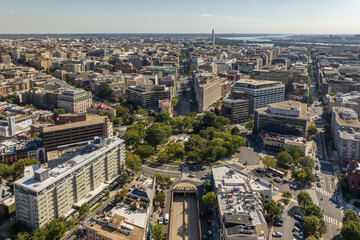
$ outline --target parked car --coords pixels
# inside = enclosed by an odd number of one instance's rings
[[[298,232],[294,232],[293,235],[294,236],[299,239],[302,240],[303,239],[303,235],[302,235]]]
[[[299,228],[300,229],[302,229],[302,225],[299,221],[295,223],[295,226]]]
[[[283,223],[281,222],[276,222],[275,221],[274,226],[279,227],[283,226]]]
[[[317,181],[320,182],[322,180],[319,178],[317,178]]]
[[[319,177],[319,173],[317,171],[315,174],[316,177]]]
[[[169,222],[169,213],[166,213],[165,216],[164,220],[164,224],[168,224]]]
[[[161,206],[161,208],[165,208],[165,203],[162,203]]]
[[[319,165],[316,165],[315,170],[319,170]]]
[[[271,235],[274,237],[282,237],[282,233],[280,232],[275,232]]]
[[[276,222],[280,222],[283,223],[283,217],[281,216],[276,216],[275,219]]]
[[[319,181],[317,184],[317,187],[321,188],[321,183]]]
[[[292,184],[291,183],[290,188],[296,190],[298,187],[296,185]]]
[[[264,173],[265,171],[265,170],[261,168],[258,168],[257,167],[256,172],[260,173]]]
[[[159,224],[163,224],[163,217],[160,217],[159,220]]]
[[[301,215],[297,214],[296,215],[295,213],[294,218],[299,221],[303,221],[303,217]]]
[[[196,176],[193,174],[189,174],[188,177],[193,178]]]

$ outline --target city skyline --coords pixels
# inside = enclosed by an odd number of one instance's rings
[[[251,1],[226,1],[222,3],[211,1],[184,1],[180,2],[157,0],[149,2],[141,1],[136,3],[110,0],[104,1],[73,1],[65,0],[61,4],[39,0],[31,1],[16,0],[3,3],[0,16],[0,34],[19,34],[24,33],[28,34],[75,33],[208,33],[214,28],[217,33],[258,33],[281,34],[357,34],[356,23],[360,21],[360,16],[356,13],[360,6],[360,2],[353,0],[340,1],[336,0],[324,1],[326,0],[313,1],[307,0],[299,2],[291,2],[282,0],[270,1],[261,0]]]

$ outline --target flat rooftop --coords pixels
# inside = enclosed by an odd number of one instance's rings
[[[334,114],[335,113],[337,121],[338,121],[339,125],[344,126],[352,127],[356,128],[360,128],[360,123],[357,117],[355,120],[354,118],[346,119],[340,116],[342,112],[343,111],[352,112],[353,110],[351,109],[339,107],[334,107],[333,110]]]
[[[268,115],[281,116],[291,118],[297,118],[306,120],[307,118],[307,104],[295,101],[282,101],[284,102],[279,102],[270,104],[266,107],[256,109],[256,111],[260,114]],[[299,111],[299,115],[298,117],[290,115],[286,115],[274,114],[269,110],[268,106],[269,106],[274,109],[277,109],[291,111],[294,109],[294,111]]]
[[[234,84],[245,84],[253,86],[256,86],[271,85],[273,84],[282,85],[282,83],[278,81],[259,80],[253,79],[241,79],[235,82],[237,83]]]
[[[73,173],[84,166],[88,163],[99,157],[104,154],[104,152],[110,151],[110,150],[124,142],[125,141],[121,139],[116,137],[112,137],[108,138],[104,138],[105,143],[101,147],[101,144],[98,149],[78,155],[64,163],[56,167],[49,170],[49,177],[42,181],[36,180],[34,174],[32,174],[15,181],[15,185],[34,192],[39,192],[45,189],[58,181],[69,175]]]
[[[89,126],[97,124],[101,124],[104,123],[107,116],[95,116],[89,115],[87,121],[83,121],[58,125],[38,123],[32,125],[36,128],[42,127],[43,134],[44,133],[58,131],[65,130],[63,129],[68,129],[80,127]]]

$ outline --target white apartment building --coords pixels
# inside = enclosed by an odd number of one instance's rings
[[[86,202],[94,202],[107,187],[118,178],[123,169],[125,160],[125,146],[124,141],[116,137],[98,138],[89,142],[89,144],[75,152],[66,154],[61,158],[66,158],[66,161],[58,161],[63,163],[51,169],[39,168],[34,173],[20,179],[15,182],[15,195],[16,217],[18,221],[32,228],[41,227],[53,219],[71,214],[74,211],[73,207],[79,207]]]
[[[87,112],[88,108],[91,106],[92,102],[92,95],[91,93],[81,89],[76,89],[72,90],[68,90],[64,91],[61,95],[58,96],[57,105],[58,103],[58,108],[62,108],[66,110],[66,112],[71,113],[82,113]]]
[[[349,129],[345,130],[338,130],[338,136],[339,136],[337,148],[338,150],[338,155],[340,160],[344,167],[348,165],[352,160],[355,160],[360,161],[360,132],[356,132],[352,129]]]
[[[284,101],[285,90],[285,86],[281,82],[273,81],[260,80],[248,79],[239,80],[232,86],[231,91],[241,91],[246,93],[248,98],[250,102],[250,113],[254,113],[254,110],[260,108],[265,107],[269,104]]]
[[[333,109],[331,121],[331,129],[335,148],[338,148],[340,135],[339,134],[340,131],[349,131],[351,132],[356,131],[360,131],[360,123],[358,119],[358,114],[353,110],[348,108],[338,107],[333,107]]]
[[[0,120],[0,136],[3,137],[11,137],[16,135],[30,130],[30,127],[33,122],[31,116],[25,115],[11,115],[13,116],[5,117],[1,117]]]

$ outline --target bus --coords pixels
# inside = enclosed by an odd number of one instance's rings
[[[273,176],[277,176],[281,178],[283,178],[285,175],[286,174],[274,168],[268,167],[267,170],[267,172],[269,172],[273,174]]]

